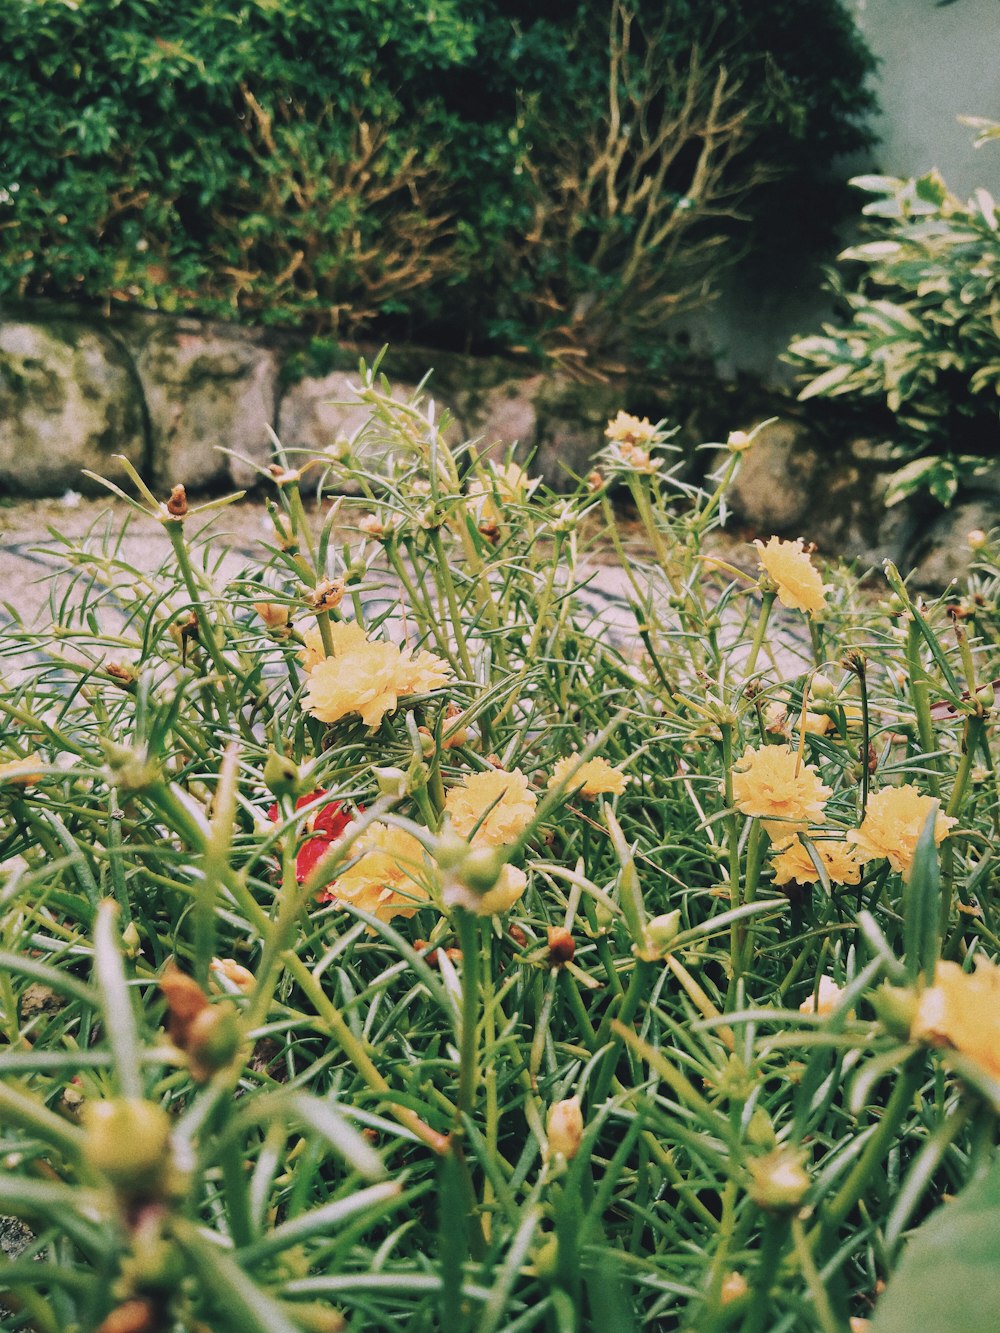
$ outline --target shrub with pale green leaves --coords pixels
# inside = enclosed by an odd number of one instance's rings
[[[844,319],[823,325],[823,333],[795,339],[785,356],[808,380],[798,397],[837,397],[882,403],[896,420],[892,437],[900,464],[886,497],[890,505],[923,490],[945,505],[950,504],[961,484],[971,482],[1000,451],[1000,226],[995,199],[982,187],[964,204],[935,171],[917,179],[863,176],[851,182],[874,197],[862,210],[873,222],[868,238],[844,251],[840,261],[864,265],[860,272],[830,275],[830,288],[846,309]],[[983,141],[996,136],[984,121]]]
[[[668,430],[622,413],[611,423],[601,464],[570,496],[550,494],[519,466],[443,445],[446,425],[419,396],[402,403],[363,365],[358,390],[373,416],[348,451],[275,457],[271,532],[254,556],[221,565],[214,504],[192,508],[181,485],[162,500],[135,473],[123,502],[163,528],[170,557],[151,573],[124,559],[121,510],[76,543],[51,535],[62,566],[43,622],[9,627],[0,646],[0,1033],[0,1211],[28,1224],[20,1253],[0,1260],[5,1329],[281,1333],[293,1330],[825,1330],[903,1330],[938,1300],[953,1330],[980,1328],[999,1259],[994,1148],[1000,1097],[1000,982],[995,853],[1000,815],[994,750],[1000,573],[988,542],[968,591],[929,605],[913,599],[895,568],[878,605],[841,569],[818,569],[804,542],[762,541],[746,565],[716,542],[723,495],[754,437],[736,432],[708,490],[693,489],[674,466]],[[614,489],[640,522],[620,525]]]

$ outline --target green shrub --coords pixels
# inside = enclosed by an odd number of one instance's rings
[[[18,1259],[0,1264],[0,1293],[16,1328],[151,1333],[430,1330],[847,1330],[898,1267],[901,1307],[914,1266],[899,1262],[910,1230],[988,1166],[1000,1107],[995,716],[1000,575],[993,549],[962,600],[917,605],[891,566],[887,601],[874,605],[843,569],[817,570],[802,543],[770,541],[742,571],[713,546],[723,496],[752,438],[738,432],[707,492],[674,479],[669,431],[620,414],[597,472],[569,496],[547,494],[517,468],[442,447],[442,423],[418,396],[402,403],[363,365],[359,390],[373,417],[351,446],[380,469],[334,454],[275,458],[271,537],[224,566],[207,525],[225,501],[191,510],[180,487],[163,503],[132,473],[140,519],[166,547],[150,572],[129,565],[120,508],[76,543],[51,534],[60,561],[48,618],[4,630],[0,700],[0,1213],[26,1218],[33,1233]],[[977,1184],[929,1238],[951,1246],[979,1227],[971,1265],[996,1265],[996,1191]],[[955,1328],[983,1319],[976,1280],[950,1289]],[[640,522],[627,540],[607,497],[611,480],[628,489]],[[620,605],[598,594],[598,542],[618,565]],[[362,494],[326,505],[346,479]]]
[[[12,0],[0,8],[0,199],[0,293],[124,301],[342,334],[373,328],[428,337],[451,346],[522,345],[615,353],[624,335],[653,342],[668,315],[708,294],[706,284],[722,262],[723,237],[747,235],[734,212],[767,213],[757,237],[771,236],[793,189],[763,182],[792,168],[798,209],[835,154],[859,146],[870,98],[859,89],[872,64],[843,9],[827,0],[805,16],[788,0],[772,0],[750,11],[731,0],[708,22],[703,5],[642,3],[637,14],[601,0],[539,8],[506,0],[443,0],[427,10],[399,0],[250,0],[224,7],[184,0],[165,6],[142,0]],[[609,74],[609,21],[616,54]]]
[[[870,228],[871,238],[846,250],[840,259],[864,267],[851,283],[832,275],[831,288],[848,308],[845,320],[824,325],[824,333],[797,339],[791,345],[786,358],[811,376],[798,397],[838,397],[878,401],[895,416],[897,455],[904,462],[887,496],[890,504],[921,488],[947,505],[960,485],[1000,451],[1000,233],[995,202],[984,188],[963,204],[935,172],[914,180],[863,176],[852,182],[876,197],[862,211],[878,221]]]

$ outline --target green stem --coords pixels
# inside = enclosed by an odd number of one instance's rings
[[[759,653],[764,641],[770,613],[777,594],[773,591],[763,591],[760,614],[746,663],[742,673],[747,680],[754,674]]]
[[[828,1235],[838,1228],[861,1197],[873,1174],[894,1142],[899,1127],[909,1110],[911,1101],[923,1077],[920,1061],[901,1071],[882,1116],[855,1165],[833,1199],[823,1211],[821,1227]]]

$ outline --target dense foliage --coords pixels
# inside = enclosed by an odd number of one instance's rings
[[[831,286],[845,308],[844,318],[792,343],[786,358],[810,377],[799,398],[821,396],[874,401],[885,406],[895,419],[894,441],[902,466],[889,493],[890,502],[923,488],[947,505],[962,481],[972,479],[985,460],[1000,455],[1000,223],[994,198],[982,187],[965,203],[952,193],[936,171],[916,180],[866,176],[852,182],[875,197],[862,210],[873,222],[864,241],[849,248],[839,258],[862,268],[831,275]],[[984,139],[998,137],[997,128],[984,121]]]
[[[648,353],[670,315],[707,296],[719,267],[748,239],[784,248],[804,217],[829,222],[827,170],[833,156],[864,144],[871,59],[839,1],[700,4],[572,0],[541,7],[512,0],[439,0],[426,10],[403,0],[246,0],[234,5],[143,0],[8,0],[0,9],[0,294],[66,295],[104,302],[108,299],[342,332],[377,327],[460,345],[615,351],[630,338]]]
[[[124,558],[120,509],[77,545],[51,535],[64,567],[53,586],[50,622],[4,631],[0,701],[0,1210],[29,1222],[24,1251],[0,1266],[8,1328],[58,1333],[239,1333],[661,1329],[847,1333],[904,1333],[916,1327],[981,1330],[998,1274],[996,1119],[1000,1098],[995,679],[1000,673],[1000,569],[987,543],[968,591],[919,605],[890,565],[886,600],[875,606],[842,570],[819,571],[801,542],[758,543],[759,569],[730,566],[712,547],[723,496],[753,438],[734,432],[710,491],[693,490],[672,470],[669,432],[620,413],[599,467],[571,497],[546,494],[517,467],[442,446],[442,423],[419,397],[401,403],[363,366],[359,389],[373,416],[347,449],[275,459],[273,528],[258,557],[221,558],[204,528],[225,501],[192,510],[180,486],[162,502],[131,472],[144,524],[162,526],[165,557],[137,570]],[[613,482],[629,491],[643,536],[627,550],[607,494]],[[596,591],[598,538],[626,590],[617,604]],[[322,499],[350,482],[354,499]]]

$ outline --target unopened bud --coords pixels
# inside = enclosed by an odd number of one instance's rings
[[[776,1145],[777,1141],[771,1117],[763,1107],[757,1106],[754,1111],[747,1125],[745,1136],[748,1143],[755,1147],[766,1149],[773,1149]]]
[[[751,1199],[758,1206],[768,1211],[780,1211],[797,1208],[810,1187],[811,1181],[797,1153],[788,1147],[780,1147],[760,1157],[751,1160],[749,1164],[751,1179],[749,1190]]]
[[[746,1296],[749,1290],[749,1286],[742,1274],[736,1271],[730,1271],[723,1280],[720,1292],[720,1303],[724,1306],[729,1305]]]
[[[213,973],[245,992],[252,990],[256,981],[255,974],[232,958],[213,958],[210,966]]]
[[[745,431],[739,430],[731,431],[727,439],[727,447],[730,452],[738,454],[744,452],[752,446],[753,442],[753,437]]]
[[[123,951],[126,957],[133,959],[139,956],[142,946],[142,937],[134,921],[129,921],[122,932],[122,941]]]
[[[587,489],[594,494],[604,488],[605,483],[605,479],[602,473],[595,469],[590,472],[586,479]]]
[[[831,679],[822,673],[816,673],[811,679],[811,696],[817,700],[828,700],[836,695],[836,687]]]
[[[651,920],[645,925],[641,944],[634,946],[634,953],[645,962],[652,962],[664,959],[670,951],[674,941],[679,933],[681,916],[677,908],[668,913],[659,915]]]
[[[84,1155],[89,1165],[105,1177],[117,1188],[130,1193],[134,1191],[155,1193],[163,1172],[168,1164],[171,1124],[170,1117],[161,1105],[144,1100],[123,1099],[88,1101],[83,1113],[85,1130]]]
[[[373,766],[373,771],[381,795],[396,798],[403,798],[409,793],[409,782],[407,773],[401,768],[394,766]]]
[[[269,790],[277,797],[292,796],[299,790],[300,778],[298,768],[291,759],[279,753],[271,747],[263,771],[264,781]]]
[[[204,1083],[218,1070],[230,1064],[239,1049],[241,1034],[237,1012],[228,1000],[202,1009],[195,1017],[188,1028],[186,1047],[189,1071],[195,1083]]]
[[[109,1313],[96,1329],[96,1333],[155,1333],[162,1327],[159,1306],[149,1298],[133,1298],[124,1302]]]
[[[966,534],[966,541],[971,550],[978,551],[987,545],[988,541],[988,536],[982,529],[973,529]]]
[[[554,1103],[550,1106],[546,1120],[546,1130],[549,1154],[571,1160],[579,1150],[583,1135],[584,1124],[579,1097],[575,1096]]]
[[[873,1009],[885,1029],[893,1036],[907,1041],[916,1018],[919,1003],[917,993],[910,988],[894,987],[888,983],[884,983],[870,995]]]
[[[290,620],[290,613],[287,605],[268,602],[257,602],[253,604],[255,611],[268,629],[274,632],[287,628]]]
[[[573,960],[575,953],[575,942],[570,932],[563,927],[553,927],[548,928],[548,943],[549,961],[552,966],[557,967]]]
[[[182,484],[177,484],[172,489],[171,494],[165,505],[168,514],[175,519],[182,519],[188,514],[188,506],[185,488]]]

